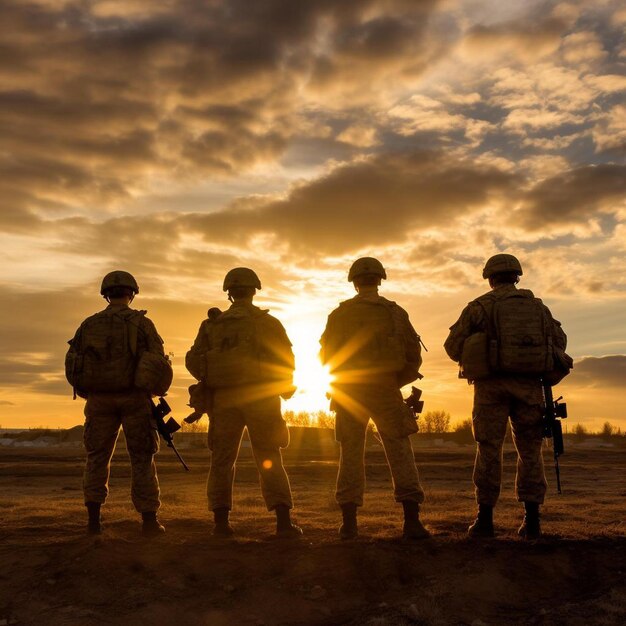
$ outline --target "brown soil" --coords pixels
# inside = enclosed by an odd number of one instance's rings
[[[459,624],[614,625],[626,623],[626,533],[624,509],[626,456],[622,450],[569,449],[562,460],[563,496],[556,495],[552,484],[543,517],[545,540],[525,543],[515,535],[522,511],[513,497],[514,452],[507,450],[502,500],[496,511],[498,538],[486,542],[466,539],[465,530],[474,513],[471,479],[473,447],[417,449],[416,456],[428,498],[422,517],[433,533],[432,539],[413,544],[400,541],[401,512],[392,499],[389,475],[380,449],[368,449],[368,494],[360,516],[360,540],[342,543],[337,539],[338,511],[332,497],[337,455],[333,447],[306,447],[297,443],[284,454],[296,500],[295,517],[306,533],[301,541],[274,540],[272,517],[263,507],[249,449],[242,449],[237,475],[235,508],[231,517],[238,534],[233,541],[212,539],[204,494],[208,457],[203,449],[182,450],[193,471],[185,475],[167,449],[158,458],[163,498],[162,518],[168,534],[154,541],[143,539],[128,497],[129,466],[123,448],[114,457],[110,499],[104,510],[106,530],[98,539],[85,535],[81,489],[81,449],[0,449],[0,624],[93,625],[151,625],[372,624]]]

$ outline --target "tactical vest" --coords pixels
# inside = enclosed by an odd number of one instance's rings
[[[539,299],[535,298],[531,291],[519,289],[502,294],[492,293],[480,298],[476,302],[481,305],[485,313],[486,327],[484,332],[478,332],[465,339],[461,361],[463,375],[470,380],[478,380],[496,374],[513,374],[539,377],[554,369],[554,352],[552,340],[551,317]]]
[[[137,335],[140,321],[145,312],[130,310],[123,311],[104,311],[90,317],[81,324],[76,342],[67,353],[65,362],[66,378],[78,393],[103,392],[117,392],[131,389],[134,385],[136,367]]]
[[[407,363],[406,352],[402,335],[395,320],[393,303],[382,300],[357,299],[342,302],[333,315],[332,335],[328,339],[331,371],[336,374],[343,372],[351,377],[367,379],[381,374],[400,373]]]
[[[206,354],[206,382],[208,387],[213,388],[231,387],[261,382],[267,379],[268,365],[262,361],[270,355],[264,355],[259,341],[263,316],[267,315],[267,311],[252,311],[238,307],[228,310],[207,326],[209,348]]]

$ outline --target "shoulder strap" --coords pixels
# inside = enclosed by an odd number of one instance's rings
[[[140,327],[141,321],[148,311],[144,310],[133,310],[131,314],[124,316],[119,316],[124,320],[126,328],[129,348],[132,355],[137,357],[138,334],[140,330],[144,332]]]

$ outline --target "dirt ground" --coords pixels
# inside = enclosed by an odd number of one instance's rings
[[[434,537],[415,544],[400,541],[401,509],[393,501],[388,471],[380,448],[368,449],[368,492],[360,518],[361,537],[355,542],[340,542],[337,536],[339,515],[333,496],[336,467],[336,448],[306,448],[296,442],[284,454],[296,501],[295,518],[305,531],[301,541],[279,541],[273,538],[273,517],[264,509],[249,449],[242,449],[236,481],[236,497],[232,520],[237,532],[236,540],[217,540],[211,537],[204,490],[209,461],[206,449],[183,450],[192,471],[185,475],[167,448],[157,456],[164,503],[160,514],[168,533],[156,540],[143,539],[129,497],[129,466],[123,446],[114,457],[110,497],[104,510],[105,532],[100,538],[86,536],[81,489],[82,449],[0,449],[0,625],[207,625],[340,624],[499,625],[508,624],[559,625],[626,624],[626,505],[626,450],[570,447],[562,460],[563,496],[556,495],[549,454],[546,450],[550,488],[542,516],[546,539],[526,543],[516,536],[522,510],[513,497],[514,452],[507,448],[502,498],[496,510],[497,539],[486,541],[470,541],[464,533],[475,512],[471,481],[474,446],[417,448],[416,456],[427,498],[422,515]]]

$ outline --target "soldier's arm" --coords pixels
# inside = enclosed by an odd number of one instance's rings
[[[444,348],[449,357],[455,362],[460,363],[464,342],[470,335],[478,330],[480,313],[481,313],[480,305],[471,303],[466,306],[458,320],[450,328],[449,334],[444,344]]]
[[[154,324],[152,321],[144,316],[141,320],[141,327],[143,337],[146,343],[145,349],[149,352],[165,355],[164,348],[164,342],[158,333]]]
[[[208,347],[208,338],[206,328],[207,323],[209,323],[209,320],[204,320],[201,324],[199,328],[198,332],[193,344],[190,349],[190,351],[203,353],[207,351]]]
[[[77,329],[73,338],[68,341],[69,346],[68,353],[73,352],[77,352],[79,348],[80,344],[80,338],[81,330],[82,326]]]
[[[552,317],[552,332],[554,345],[555,345],[562,350],[565,351],[567,346],[567,338],[566,334],[563,330],[560,322]]]
[[[292,374],[295,369],[295,359],[292,348],[292,344],[282,324],[275,318],[269,317],[271,325],[271,331],[269,334],[269,343],[268,347],[270,352],[281,366],[287,368]]]
[[[407,362],[415,363],[418,369],[422,363],[421,347],[420,338],[417,332],[411,324],[408,314],[404,309],[400,309],[403,325],[403,333],[405,341],[406,353]]]
[[[320,345],[319,357],[322,364],[325,365],[332,359],[333,354],[331,348],[331,339],[333,331],[333,312],[328,317],[325,329],[319,341]]]
[[[207,327],[209,320],[204,320],[201,324],[193,344],[186,354],[185,359],[185,364],[186,368],[192,376],[198,380],[202,380],[206,375],[204,359],[209,346]]]

